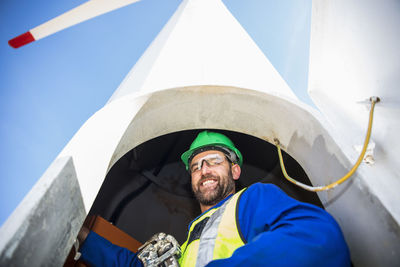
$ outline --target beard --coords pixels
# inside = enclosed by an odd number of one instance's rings
[[[203,176],[198,182],[196,187],[192,185],[192,189],[196,198],[198,202],[204,205],[209,206],[215,205],[226,197],[232,192],[234,192],[235,187],[235,183],[232,174],[231,169],[227,174],[221,177],[212,175],[207,175]],[[215,189],[211,191],[209,190],[201,191],[201,185],[203,181],[210,178],[217,179],[217,184]]]

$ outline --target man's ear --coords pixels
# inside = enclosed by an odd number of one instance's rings
[[[232,176],[234,180],[238,180],[240,177],[241,172],[241,168],[238,164],[234,164],[231,169],[232,172]]]

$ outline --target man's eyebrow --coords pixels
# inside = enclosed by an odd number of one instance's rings
[[[195,163],[194,163],[190,165],[190,169],[194,168],[192,167],[198,164],[198,162],[197,162]]]

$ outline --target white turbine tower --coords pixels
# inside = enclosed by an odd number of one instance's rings
[[[61,152],[43,176],[0,230],[0,265],[16,265],[28,261],[32,267],[50,264],[62,265],[85,216],[91,207],[109,170],[122,157],[134,148],[154,138],[181,131],[207,128],[233,131],[256,137],[272,144],[277,139],[283,149],[301,164],[313,185],[325,185],[344,175],[351,167],[359,153],[353,146],[362,144],[369,111],[363,101],[374,95],[381,97],[373,137],[376,153],[368,152],[369,160],[374,156],[375,163],[369,166],[363,163],[351,181],[318,195],[324,206],[339,222],[350,247],[354,266],[393,266],[400,261],[400,198],[396,191],[400,186],[398,177],[400,164],[395,156],[400,144],[395,141],[395,133],[387,128],[399,129],[399,94],[394,86],[398,83],[400,55],[395,45],[400,41],[398,30],[400,18],[398,1],[352,1],[337,0],[335,6],[322,1],[314,1],[313,6],[309,91],[325,117],[298,100],[286,83],[261,51],[220,0],[184,0],[166,25],[124,80],[105,106],[90,117]],[[82,21],[134,2],[126,0],[114,1],[92,0],[10,41],[10,45],[17,47],[39,39]],[[370,42],[370,35],[379,35],[379,45]],[[32,231],[43,226],[43,221],[52,222],[42,231]],[[46,239],[46,246],[31,246]]]

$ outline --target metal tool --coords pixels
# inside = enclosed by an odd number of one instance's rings
[[[179,267],[178,259],[179,259],[181,255],[181,251],[180,247],[178,243],[173,236],[163,233],[159,233],[155,235],[138,249],[138,257],[143,263],[145,267]]]

